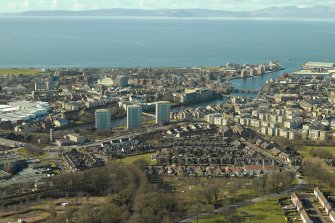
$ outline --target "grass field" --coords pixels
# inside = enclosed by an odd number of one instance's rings
[[[124,164],[131,164],[135,162],[137,160],[138,160],[142,159],[147,161],[152,165],[156,165],[157,163],[157,161],[155,160],[151,160],[151,155],[154,153],[149,153],[145,154],[142,154],[133,156],[129,156],[123,159],[119,160],[121,162]]]
[[[311,157],[310,153],[309,153],[312,148],[316,149],[323,150],[330,152],[334,157],[335,155],[335,146],[302,146],[298,148],[297,151],[298,152],[305,158],[311,158]]]
[[[26,75],[33,75],[46,73],[48,72],[43,72],[39,69],[34,69],[24,68],[16,69],[12,68],[14,69],[0,69],[0,76],[5,75],[21,75],[19,74]]]
[[[226,220],[224,216],[218,216],[220,215],[208,217],[199,220],[199,223],[229,223],[233,222],[250,223],[269,223],[267,222],[276,223],[284,223],[286,222],[282,211],[278,203],[277,204],[277,199],[272,199],[262,202],[255,203],[249,206],[245,207],[238,208],[236,214],[230,215]]]

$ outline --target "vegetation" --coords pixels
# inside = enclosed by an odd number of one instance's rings
[[[18,151],[22,156],[27,157],[36,157],[41,159],[42,158],[46,156],[47,154],[43,152],[43,151],[40,147],[34,146],[30,144],[26,144],[25,147],[19,149]]]
[[[43,72],[39,69],[20,68],[14,68],[12,69],[0,69],[0,73],[1,77],[3,75],[34,75],[47,73],[48,72]]]
[[[197,222],[202,223],[232,223],[236,222],[241,223],[266,223],[270,222],[275,223],[286,223],[284,216],[280,207],[278,204],[277,199],[271,199],[263,202],[254,203],[249,206],[241,207],[237,208],[236,213],[232,214],[227,218],[221,215],[208,216],[204,218],[202,218]]]
[[[149,165],[155,165],[157,164],[157,160],[153,160],[151,159],[151,155],[155,154],[153,153],[146,153],[148,154],[143,154],[131,156],[127,156],[126,158],[118,160],[122,163],[125,164],[133,164],[135,162],[139,160],[144,160],[149,163],[151,164]]]
[[[297,153],[298,152],[305,158],[317,157],[322,158],[328,158],[333,159],[331,158],[335,157],[335,147],[333,146],[302,146],[297,149]]]
[[[137,222],[150,223],[171,222],[185,215],[198,215],[203,212],[211,211],[215,208],[221,208],[227,210],[230,204],[260,196],[262,194],[277,192],[291,186],[292,178],[289,172],[282,172],[258,178],[234,178],[172,177],[162,178],[158,176],[147,176],[145,170],[148,160],[137,158],[127,161],[127,165],[119,161],[111,162],[108,166],[69,174],[63,174],[48,179],[46,183],[39,186],[39,195],[24,202],[36,202],[41,203],[40,199],[50,198],[55,199],[63,198],[63,202],[72,201],[69,207],[60,208],[60,204],[49,200],[50,204],[44,206],[44,212],[47,206],[48,222],[91,222],[96,223],[113,222],[132,223]],[[0,203],[4,204],[9,198],[14,197],[18,190],[24,190],[24,185],[17,185],[17,187],[5,188],[2,194],[6,195]],[[83,201],[94,197],[104,199],[100,202],[95,203]],[[227,211],[220,214],[226,219],[235,219]],[[31,193],[31,187],[27,186],[27,193]],[[255,214],[257,209],[255,205]]]
[[[54,186],[59,191],[66,194],[86,194],[96,196],[109,196],[108,202],[101,206],[97,206],[95,213],[90,206],[79,211],[75,210],[70,210],[63,214],[57,215],[51,215],[50,222],[64,222],[68,219],[73,219],[77,222],[95,222],[99,223],[110,222],[137,222],[150,223],[169,222],[170,215],[177,210],[177,203],[172,193],[159,188],[157,184],[150,184],[142,168],[143,162],[139,161],[135,161],[133,165],[124,166],[116,163],[114,163],[107,167],[100,169],[93,169],[73,174],[61,175],[51,179]]]
[[[303,165],[303,173],[307,178],[310,185],[313,180],[317,180],[318,181],[313,183],[317,185],[321,185],[324,187],[334,187],[335,185],[335,174],[332,170],[331,172],[329,168],[322,159],[316,158],[309,158],[304,160]]]

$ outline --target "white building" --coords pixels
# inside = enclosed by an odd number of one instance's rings
[[[46,102],[36,101],[14,101],[16,102],[11,102],[7,105],[0,105],[0,117],[1,121],[10,121],[13,123],[17,123],[17,121],[25,121],[34,119],[48,115],[51,109],[50,105]]]

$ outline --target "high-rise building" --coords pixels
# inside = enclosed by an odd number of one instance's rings
[[[96,129],[107,130],[111,130],[112,127],[111,122],[111,114],[110,110],[106,109],[97,109],[95,112],[95,127]]]
[[[127,127],[128,129],[132,129],[141,128],[142,124],[142,107],[138,105],[130,105],[128,106],[127,107]]]
[[[170,121],[170,116],[171,106],[170,102],[166,101],[161,101],[156,103],[156,124],[168,124]]]

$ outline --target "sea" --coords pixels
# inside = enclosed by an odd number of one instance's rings
[[[227,63],[252,63],[256,64],[267,63],[276,58],[287,70],[258,77],[231,81],[236,88],[250,89],[260,89],[268,79],[275,79],[283,73],[298,70],[302,64],[308,61],[314,61],[335,62],[335,21],[288,20],[282,19],[277,20],[264,18],[254,19],[226,18],[161,18],[103,17],[0,17],[0,68],[43,67],[53,68],[58,67],[178,67],[221,66]]]

